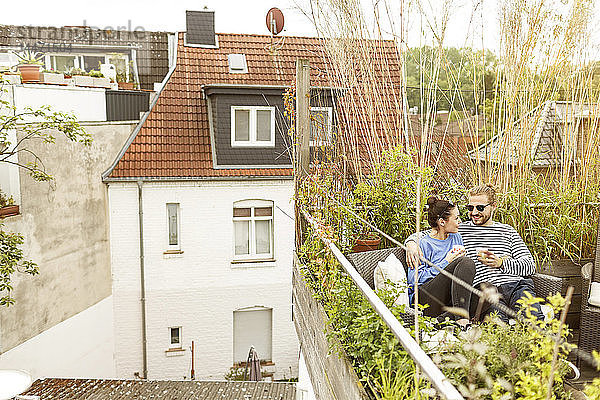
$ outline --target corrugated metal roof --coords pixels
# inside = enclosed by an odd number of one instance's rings
[[[269,382],[241,382],[233,381],[229,382],[207,381],[152,381],[130,380],[82,379],[48,378],[35,381],[32,387],[22,395],[39,396],[41,400],[64,399],[92,399],[96,400],[107,399],[139,400],[148,399],[160,399],[231,400],[295,400],[296,392],[295,384],[291,383]]]

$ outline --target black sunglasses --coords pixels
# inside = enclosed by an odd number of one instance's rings
[[[471,204],[465,206],[468,211],[471,212],[476,208],[479,212],[483,212],[485,208],[491,204],[492,203],[489,203],[485,205],[475,205],[477,206],[469,205]]]

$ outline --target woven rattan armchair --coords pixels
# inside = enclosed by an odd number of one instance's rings
[[[374,289],[374,271],[379,261],[384,261],[392,251],[402,263],[406,271],[407,269],[406,256],[405,251],[401,248],[398,247],[350,254],[347,257],[359,273],[372,289]],[[530,277],[534,283],[537,297],[545,298],[551,294],[560,293],[562,286],[562,280],[558,277],[537,273]],[[400,316],[406,327],[414,322],[414,312],[409,312]]]
[[[600,351],[600,307],[595,306],[588,303],[591,282],[600,282],[600,223],[599,221],[595,260],[593,265],[587,265],[582,268],[582,297],[580,319],[580,331],[579,346],[580,350],[589,353],[593,350]]]
[[[383,261],[393,252],[397,258],[401,261],[406,272],[407,266],[405,252],[401,247],[395,247],[397,248],[392,248],[355,253],[351,253],[347,257],[362,277],[371,288],[374,289],[374,273],[379,261]],[[414,310],[410,307],[406,313],[400,313],[401,322],[406,328],[414,323]]]

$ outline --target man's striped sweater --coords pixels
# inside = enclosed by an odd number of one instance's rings
[[[535,273],[535,264],[532,256],[522,239],[513,227],[502,223],[496,222],[488,226],[475,225],[470,221],[464,221],[459,226],[459,232],[462,236],[468,257],[474,261],[476,266],[476,272],[473,283],[474,287],[481,282],[487,282],[497,286],[518,281]],[[502,264],[501,268],[492,268],[478,262],[476,250],[478,247],[485,248],[497,255],[507,257]],[[422,235],[429,234],[430,231],[424,231],[419,234],[413,234],[405,241],[416,241]]]

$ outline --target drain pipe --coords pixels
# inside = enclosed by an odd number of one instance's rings
[[[138,191],[138,208],[139,230],[139,241],[140,263],[140,268],[141,306],[142,332],[142,350],[143,366],[142,379],[147,379],[148,375],[147,366],[147,359],[146,314],[145,282],[144,254],[143,215],[142,187],[143,183],[141,179],[137,181]]]

